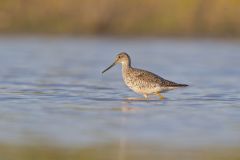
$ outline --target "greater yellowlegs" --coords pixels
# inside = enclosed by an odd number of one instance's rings
[[[150,95],[156,95],[160,97],[160,100],[164,98],[160,93],[175,89],[177,88],[189,86],[185,84],[179,84],[165,79],[155,74],[148,71],[143,70],[131,67],[131,61],[130,56],[126,53],[124,52],[120,52],[116,57],[114,63],[107,68],[101,73],[103,73],[110,69],[112,67],[117,64],[122,64],[122,73],[123,79],[126,85],[135,92],[141,94],[147,99],[149,94]]]

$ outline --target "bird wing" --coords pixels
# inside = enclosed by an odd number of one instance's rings
[[[136,69],[134,75],[135,73],[136,78],[140,80],[148,83],[159,84],[161,86],[175,87],[179,86],[179,84],[165,79],[151,72],[139,69]]]

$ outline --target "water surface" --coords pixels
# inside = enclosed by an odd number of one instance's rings
[[[166,147],[184,147],[188,148],[216,146],[231,147],[240,147],[240,64],[240,45],[239,41],[178,39],[129,39],[99,38],[74,38],[58,37],[54,38],[44,37],[0,37],[0,143],[15,144],[46,144],[69,147],[86,147],[94,145],[117,143],[126,145],[134,143]],[[126,97],[141,97],[128,89],[122,81],[120,66],[114,68],[102,75],[101,71],[113,62],[115,55],[123,50],[131,55],[133,66],[146,69],[172,81],[189,84],[187,88],[169,92],[165,94],[166,99],[160,102],[155,96],[149,101],[127,101]]]

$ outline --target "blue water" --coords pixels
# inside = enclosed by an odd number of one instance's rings
[[[187,39],[174,39],[100,38],[38,37],[2,37],[0,39],[0,143],[21,144],[46,144],[79,147],[83,147],[91,145],[112,143],[122,141],[129,143],[151,144],[171,147],[182,146],[186,147],[227,146],[240,146],[240,41],[235,40]],[[142,97],[127,89],[122,80],[120,66],[114,67],[103,75],[100,72],[113,62],[116,54],[122,51],[129,53],[132,58],[133,66],[151,71],[165,78],[176,82],[189,84],[189,87],[165,93],[166,100],[159,101],[157,97],[151,97],[151,101],[127,101],[126,97]]]

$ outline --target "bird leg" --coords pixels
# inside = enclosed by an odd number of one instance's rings
[[[163,96],[159,93],[158,93],[155,95],[159,96],[160,100],[162,100],[166,97]]]

